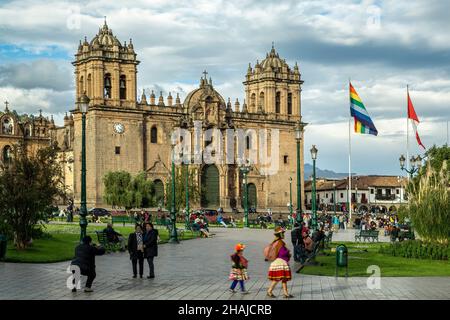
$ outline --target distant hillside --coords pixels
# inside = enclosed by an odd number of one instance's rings
[[[316,178],[339,179],[347,177],[348,177],[348,173],[337,173],[331,170],[323,170],[317,167],[316,168]],[[305,180],[309,180],[310,176],[312,176],[313,166],[310,164],[306,163],[304,166],[304,176]],[[354,175],[354,173],[351,174]]]

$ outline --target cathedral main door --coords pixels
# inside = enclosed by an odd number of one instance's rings
[[[220,204],[220,199],[219,176],[219,171],[215,165],[208,165],[203,167],[202,171],[201,180],[201,206],[204,208],[212,208],[216,209]]]

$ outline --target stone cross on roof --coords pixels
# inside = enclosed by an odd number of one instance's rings
[[[206,81],[207,77],[206,76],[208,73],[205,69],[203,73],[204,74],[204,78]]]
[[[8,110],[9,102],[7,101],[3,102],[5,103],[5,109]]]

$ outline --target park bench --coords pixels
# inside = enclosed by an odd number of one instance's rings
[[[95,231],[97,235],[97,238],[99,243],[107,252],[114,251],[115,251],[121,248],[121,246],[119,242],[113,243],[115,242],[109,242],[107,238],[106,233],[103,231]]]
[[[125,223],[135,223],[135,219],[131,217],[125,216],[112,216],[112,224],[117,223],[123,223],[123,226],[125,226]]]
[[[261,225],[259,220],[257,219],[248,219],[248,225],[251,227],[260,227],[261,229]]]
[[[373,243],[376,239],[377,243],[379,240],[379,231],[377,230],[361,230],[359,231],[360,232],[356,231],[355,236],[355,241],[364,241],[367,239],[368,241],[372,240]]]
[[[413,231],[409,230],[404,230],[406,231],[400,231],[398,235],[399,242],[400,241],[402,241],[406,239],[413,240],[415,240],[415,236]]]

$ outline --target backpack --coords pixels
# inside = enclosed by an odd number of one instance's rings
[[[276,250],[277,242],[273,242],[264,248],[264,255],[265,259],[269,261],[273,261],[277,258],[277,254]]]

